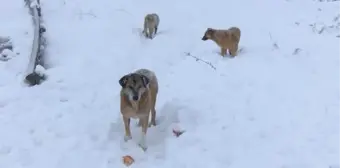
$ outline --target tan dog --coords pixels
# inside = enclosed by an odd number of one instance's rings
[[[153,39],[154,35],[158,34],[157,33],[160,20],[158,15],[155,13],[150,13],[152,14],[147,14],[144,19],[144,27],[143,32],[147,38]]]
[[[139,142],[139,146],[145,151],[147,149],[146,138],[147,130],[149,126],[154,125],[155,127],[156,123],[155,119],[156,117],[156,112],[155,107],[158,91],[158,81],[156,77],[155,73],[150,70],[146,69],[140,69],[134,72],[123,76],[119,81],[119,83],[122,87],[120,92],[121,102],[120,107],[123,118],[125,129],[125,133],[124,140],[127,141],[132,139],[130,128],[130,118],[138,118],[139,120],[138,125],[142,127],[142,133],[141,138]],[[148,124],[150,111],[151,111],[151,120],[150,125]]]
[[[228,49],[230,53],[230,55],[235,56],[236,56],[241,35],[241,32],[239,28],[235,27],[232,27],[226,30],[222,30],[210,28],[207,29],[203,37],[202,38],[203,41],[205,41],[209,39],[218,44],[221,49],[221,55],[224,56],[226,55]]]

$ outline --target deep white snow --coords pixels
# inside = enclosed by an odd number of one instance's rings
[[[39,86],[28,87],[22,82],[29,58],[33,36],[32,20],[22,0],[16,1],[1,0],[0,36],[10,36],[19,55],[6,62],[0,62],[0,168],[114,168],[125,167],[120,159],[125,155],[131,155],[136,161],[131,167],[140,168],[333,168],[339,168],[339,37],[339,20],[334,19],[339,13],[339,2],[322,2],[310,0],[211,0],[207,1],[187,0],[158,1],[154,0],[41,0],[42,11],[47,30],[46,35],[48,42],[46,54],[49,69],[44,70],[49,79]],[[121,76],[139,68],[147,68],[155,71],[159,79],[160,89],[156,107],[159,126],[150,128],[147,136],[148,152],[143,152],[136,144],[140,135],[140,129],[136,125],[137,121],[132,122],[133,139],[125,144],[123,140],[124,131],[119,108],[119,86],[118,81]],[[239,56],[233,58],[220,56],[218,46],[213,42],[200,40],[208,27],[224,29],[237,25],[242,31]],[[140,36],[145,14],[157,12],[160,17],[159,34],[151,41]],[[172,133],[172,129],[186,130],[184,134],[177,138]],[[216,69],[201,61],[196,61],[192,55],[212,64]]]

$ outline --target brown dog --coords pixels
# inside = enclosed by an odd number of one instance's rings
[[[224,56],[226,55],[227,51],[228,48],[230,55],[235,56],[237,55],[238,45],[240,40],[241,34],[241,32],[239,28],[235,27],[232,27],[226,30],[222,30],[210,28],[207,29],[203,37],[202,38],[203,41],[205,41],[209,39],[215,42],[221,49],[221,55]]]
[[[156,112],[155,107],[158,91],[158,81],[156,77],[155,73],[150,70],[146,69],[140,69],[134,72],[123,76],[119,81],[122,88],[120,92],[121,102],[120,107],[123,118],[125,129],[125,133],[124,140],[127,141],[132,139],[130,128],[130,118],[138,118],[139,120],[138,125],[142,127],[142,133],[141,138],[139,142],[139,146],[145,151],[147,148],[146,139],[146,135],[148,127],[152,125],[156,126],[155,116],[156,118]],[[150,111],[151,111],[151,120],[150,125],[148,124]]]

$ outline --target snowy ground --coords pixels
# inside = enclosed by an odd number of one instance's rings
[[[9,2],[5,0],[0,0],[1,5],[0,9],[3,14],[0,15],[0,20],[1,24],[0,29],[0,37],[10,37],[10,40],[13,44],[14,50],[13,54],[8,55],[12,57],[11,61],[5,62],[0,61],[0,107],[4,106],[3,103],[9,101],[13,98],[19,96],[19,94],[15,93],[17,89],[22,83],[22,76],[26,71],[30,53],[33,35],[33,29],[30,15],[28,13],[28,9],[23,5],[25,5],[24,1],[13,2]],[[1,112],[1,117],[3,114]],[[2,112],[3,109],[0,110]]]
[[[32,37],[31,21],[23,2],[0,0],[3,8],[1,18],[0,35],[11,36],[20,55],[7,62],[0,62],[0,168],[110,168],[125,167],[120,160],[123,155],[131,155],[136,161],[131,167],[146,168],[201,168],[205,167],[218,168],[320,168],[339,167],[339,37],[339,29],[329,27],[318,34],[323,25],[329,26],[338,24],[333,20],[339,13],[339,2],[320,2],[309,0],[291,1],[247,0],[243,1],[233,0],[188,1],[176,0],[171,1],[103,0],[42,0],[43,17],[46,23],[48,44],[47,52],[49,67],[47,73],[49,80],[38,86],[28,88],[22,84],[23,74],[26,68]],[[156,107],[159,125],[151,128],[147,136],[149,148],[145,154],[136,144],[140,129],[132,123],[133,141],[123,142],[124,131],[119,109],[119,86],[118,81],[121,76],[139,68],[150,68],[158,75],[160,86],[159,98]],[[223,58],[218,55],[219,49],[212,41],[200,41],[207,27],[226,28],[237,25],[242,31],[240,46],[242,51],[237,58]],[[157,12],[161,19],[158,35],[152,41],[140,37],[144,14]],[[179,139],[173,136],[171,130],[178,127],[186,131]],[[189,53],[211,63],[217,70],[185,54]]]

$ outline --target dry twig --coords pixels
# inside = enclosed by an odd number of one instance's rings
[[[193,58],[197,60],[195,61],[199,61],[203,62],[208,65],[213,69],[216,70],[216,67],[214,65],[213,66],[211,62],[208,62],[197,57],[190,54],[192,53],[189,52],[185,52],[185,55],[188,56],[189,56]]]
[[[273,42],[273,47],[274,51],[275,49],[279,49],[279,47],[276,41],[274,41],[270,32],[269,33],[270,40]]]

